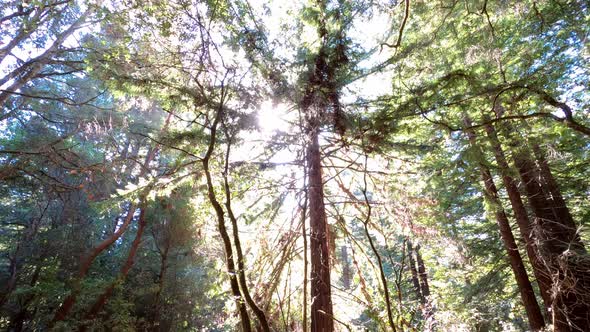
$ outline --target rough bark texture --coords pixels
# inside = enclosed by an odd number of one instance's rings
[[[301,209],[302,236],[303,238],[303,261],[304,267],[303,283],[302,316],[302,331],[307,332],[308,328],[307,312],[308,284],[308,248],[306,220],[307,216],[308,204],[307,172],[307,166],[304,169],[304,196],[303,205]]]
[[[495,129],[490,124],[485,127],[494,152],[495,158],[502,176],[502,180],[507,191],[519,229],[524,240],[527,254],[533,268],[533,272],[537,281],[544,304],[547,310],[551,307],[551,290],[552,284],[549,272],[542,260],[538,251],[537,244],[533,236],[532,225],[521,196],[515,181],[511,176],[510,166],[507,161],[503,150],[498,139]]]
[[[535,294],[527,273],[515,239],[507,216],[501,202],[491,173],[487,166],[481,161],[479,165],[482,180],[484,184],[484,188],[485,196],[492,208],[498,225],[501,238],[507,254],[510,265],[514,274],[515,278],[528,319],[530,328],[535,331],[541,330],[545,324],[541,310],[536,299]],[[484,157],[476,141],[476,133],[472,130],[468,130],[467,133],[472,148],[476,149],[477,155]],[[470,120],[466,118],[465,122],[468,128],[471,126]]]
[[[323,184],[321,166],[321,157],[318,138],[318,130],[317,128],[311,132],[307,154],[309,171],[308,180],[309,207],[311,233],[310,240],[311,262],[311,296],[312,300],[311,309],[311,328],[312,332],[329,332],[334,330],[331,295],[330,272],[330,257],[329,253],[327,224],[324,201]]]
[[[549,269],[552,280],[551,307],[555,331],[587,331],[590,327],[590,274],[590,266],[585,249],[578,236],[575,228],[570,227],[566,221],[558,219],[553,212],[552,205],[545,197],[534,163],[525,154],[516,153],[514,161],[524,185],[530,205],[535,215],[535,233],[541,242],[539,247],[545,264]]]
[[[546,195],[548,199],[552,204],[553,212],[557,219],[562,221],[566,226],[572,229],[576,229],[576,225],[558,186],[557,182],[554,177],[544,153],[540,146],[537,144],[533,144],[532,147],[534,153],[537,160],[542,182],[542,185],[545,190]]]
[[[545,195],[552,190],[543,187],[543,181],[539,170],[523,141],[520,137],[514,136],[514,130],[507,123],[504,128],[513,151],[513,159],[535,218],[532,230],[535,238],[538,242],[539,257],[546,270],[550,285],[549,297],[552,319],[555,331],[587,331],[590,327],[590,261],[584,247],[575,229],[568,220],[562,220],[555,214],[554,203]],[[489,124],[486,128],[495,139],[496,144],[500,146],[494,128]]]

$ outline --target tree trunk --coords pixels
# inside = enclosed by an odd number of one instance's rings
[[[552,301],[551,306],[555,331],[587,331],[590,326],[590,264],[585,249],[578,236],[575,229],[570,228],[566,221],[560,220],[555,216],[550,202],[546,199],[534,164],[530,158],[522,153],[517,153],[513,159],[523,182],[529,202],[535,215],[535,232],[541,241],[539,248],[552,277],[553,283]]]
[[[152,314],[150,321],[152,330],[157,330],[156,328],[157,322],[159,325],[160,313],[161,295],[163,291],[164,287],[165,278],[168,267],[168,259],[170,247],[170,242],[167,238],[164,249],[162,250],[156,245],[161,258],[160,265],[160,270],[158,276],[158,286],[154,299]],[[157,244],[157,239],[155,235],[153,237]]]
[[[330,332],[334,330],[332,305],[331,297],[330,264],[327,224],[324,201],[323,184],[321,166],[321,156],[318,137],[319,126],[314,126],[310,134],[310,140],[307,150],[307,164],[309,168],[308,181],[308,185],[311,236],[310,241],[311,267],[311,296],[312,300],[311,311],[311,332]]]
[[[19,332],[23,331],[24,325],[27,320],[30,319],[30,315],[29,311],[27,307],[30,302],[35,298],[35,294],[28,296],[22,303],[20,311],[12,318],[7,330],[11,332]],[[42,266],[42,261],[35,268],[30,283],[29,282],[30,287],[34,287],[36,284],[40,275],[41,270]]]
[[[416,260],[418,268],[418,274],[420,281],[420,286],[422,294],[426,301],[424,308],[424,317],[426,322],[425,331],[432,331],[436,329],[436,323],[434,319],[434,308],[429,298],[430,294],[430,290],[428,280],[428,276],[426,271],[425,264],[420,253],[420,245],[416,245],[414,249],[416,256]]]
[[[215,195],[214,186],[210,171],[209,162],[214,150],[216,142],[217,129],[223,115],[223,99],[219,108],[210,129],[210,142],[206,153],[202,161],[203,169],[206,175],[207,187],[207,193],[209,200],[215,211],[218,229],[221,236],[224,247],[228,277],[230,281],[231,291],[236,303],[240,317],[242,329],[245,332],[251,331],[251,327],[249,315],[241,293],[237,277],[231,241],[225,225],[225,214],[221,205]],[[222,88],[221,94],[222,98],[226,95]]]
[[[244,259],[239,236],[239,230],[237,218],[235,216],[231,204],[231,190],[228,179],[229,165],[229,157],[232,138],[228,137],[227,147],[223,177],[225,196],[225,205],[232,227],[232,231],[235,249],[236,249],[238,272],[238,280],[241,291],[248,305],[258,319],[262,331],[267,332],[271,331],[265,314],[258,306],[252,298],[249,291],[245,271]],[[226,136],[229,135],[226,129]]]
[[[92,320],[98,315],[113,293],[117,284],[123,282],[127,276],[134,263],[134,260],[141,241],[146,224],[145,217],[145,203],[141,209],[137,232],[134,240],[132,244],[125,263],[122,267],[116,280],[110,284],[108,288],[100,295],[84,318],[87,320]],[[84,325],[79,330],[85,330]]]
[[[553,211],[557,219],[562,221],[566,226],[572,229],[576,230],[576,225],[571,215],[557,183],[552,173],[548,163],[545,157],[545,154],[538,144],[533,143],[532,148],[538,163],[540,173],[543,187],[546,191],[548,199],[552,203]]]
[[[420,245],[419,245],[415,247],[416,259],[418,267],[418,273],[420,281],[420,285],[423,296],[426,298],[430,295],[430,291],[429,287],[428,278],[424,262],[420,253]]]
[[[303,205],[301,209],[302,237],[303,237],[303,287],[302,294],[303,292],[302,301],[302,332],[307,332],[308,330],[307,310],[308,286],[308,250],[307,231],[306,222],[308,206],[308,199],[307,176],[307,165],[304,168],[304,186],[303,190],[304,194]]]
[[[491,173],[487,166],[481,160],[479,166],[484,187],[485,197],[492,207],[499,229],[500,235],[506,251],[508,255],[509,262],[513,271],[515,278],[528,319],[530,328],[534,331],[538,331],[542,329],[545,324],[543,316],[530,281],[516,242],[512,232],[508,218],[503,207]],[[477,144],[475,131],[471,130],[467,130],[467,134],[472,148],[476,150],[476,154],[483,159],[483,154]],[[465,123],[469,128],[471,124],[469,119],[465,117]]]
[[[549,272],[543,262],[538,251],[537,244],[533,236],[532,226],[528,216],[526,209],[515,181],[510,175],[510,169],[503,150],[501,146],[494,127],[486,124],[485,128],[494,152],[495,158],[497,163],[512,206],[517,224],[525,243],[525,248],[529,259],[533,268],[533,272],[536,278],[544,304],[546,309],[550,309],[552,300],[550,295],[552,284]]]
[[[346,290],[350,289],[351,285],[351,271],[350,264],[348,256],[347,246],[344,244],[341,248],[342,273],[343,288]]]
[[[137,203],[131,202],[123,223],[116,232],[105,239],[92,249],[89,255],[81,258],[80,266],[69,295],[64,300],[54,315],[53,319],[49,324],[50,329],[55,323],[65,319],[73,308],[77,301],[77,297],[81,289],[81,282],[86,276],[95,259],[104,251],[119,239],[127,229],[133,218],[137,208]],[[148,151],[141,169],[138,176],[139,179],[149,171],[149,165],[155,157],[159,149],[159,145],[156,145]],[[160,132],[165,132],[169,125],[172,115],[170,112]]]
[[[408,238],[407,240],[408,255],[409,261],[409,265],[412,277],[412,281],[417,298],[419,299],[420,303],[425,304],[426,300],[422,293],[418,275],[418,272],[416,267],[416,263],[414,257],[414,251],[412,243]]]

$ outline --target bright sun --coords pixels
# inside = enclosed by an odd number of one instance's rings
[[[272,101],[268,100],[268,101],[263,102],[258,111],[258,124],[262,132],[267,133],[272,133],[279,130],[287,131],[288,122],[285,119],[288,109],[287,105],[280,103],[274,105]]]

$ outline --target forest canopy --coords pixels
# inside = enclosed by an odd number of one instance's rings
[[[15,331],[545,331],[569,332],[590,331],[590,167],[590,7],[584,0],[297,0],[3,0],[0,4],[0,330]]]

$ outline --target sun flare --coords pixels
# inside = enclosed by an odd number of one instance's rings
[[[289,124],[286,120],[288,113],[288,108],[284,103],[275,104],[269,100],[263,103],[260,107],[257,114],[258,122],[259,127],[262,132],[267,133],[273,133],[277,131],[286,131]]]

